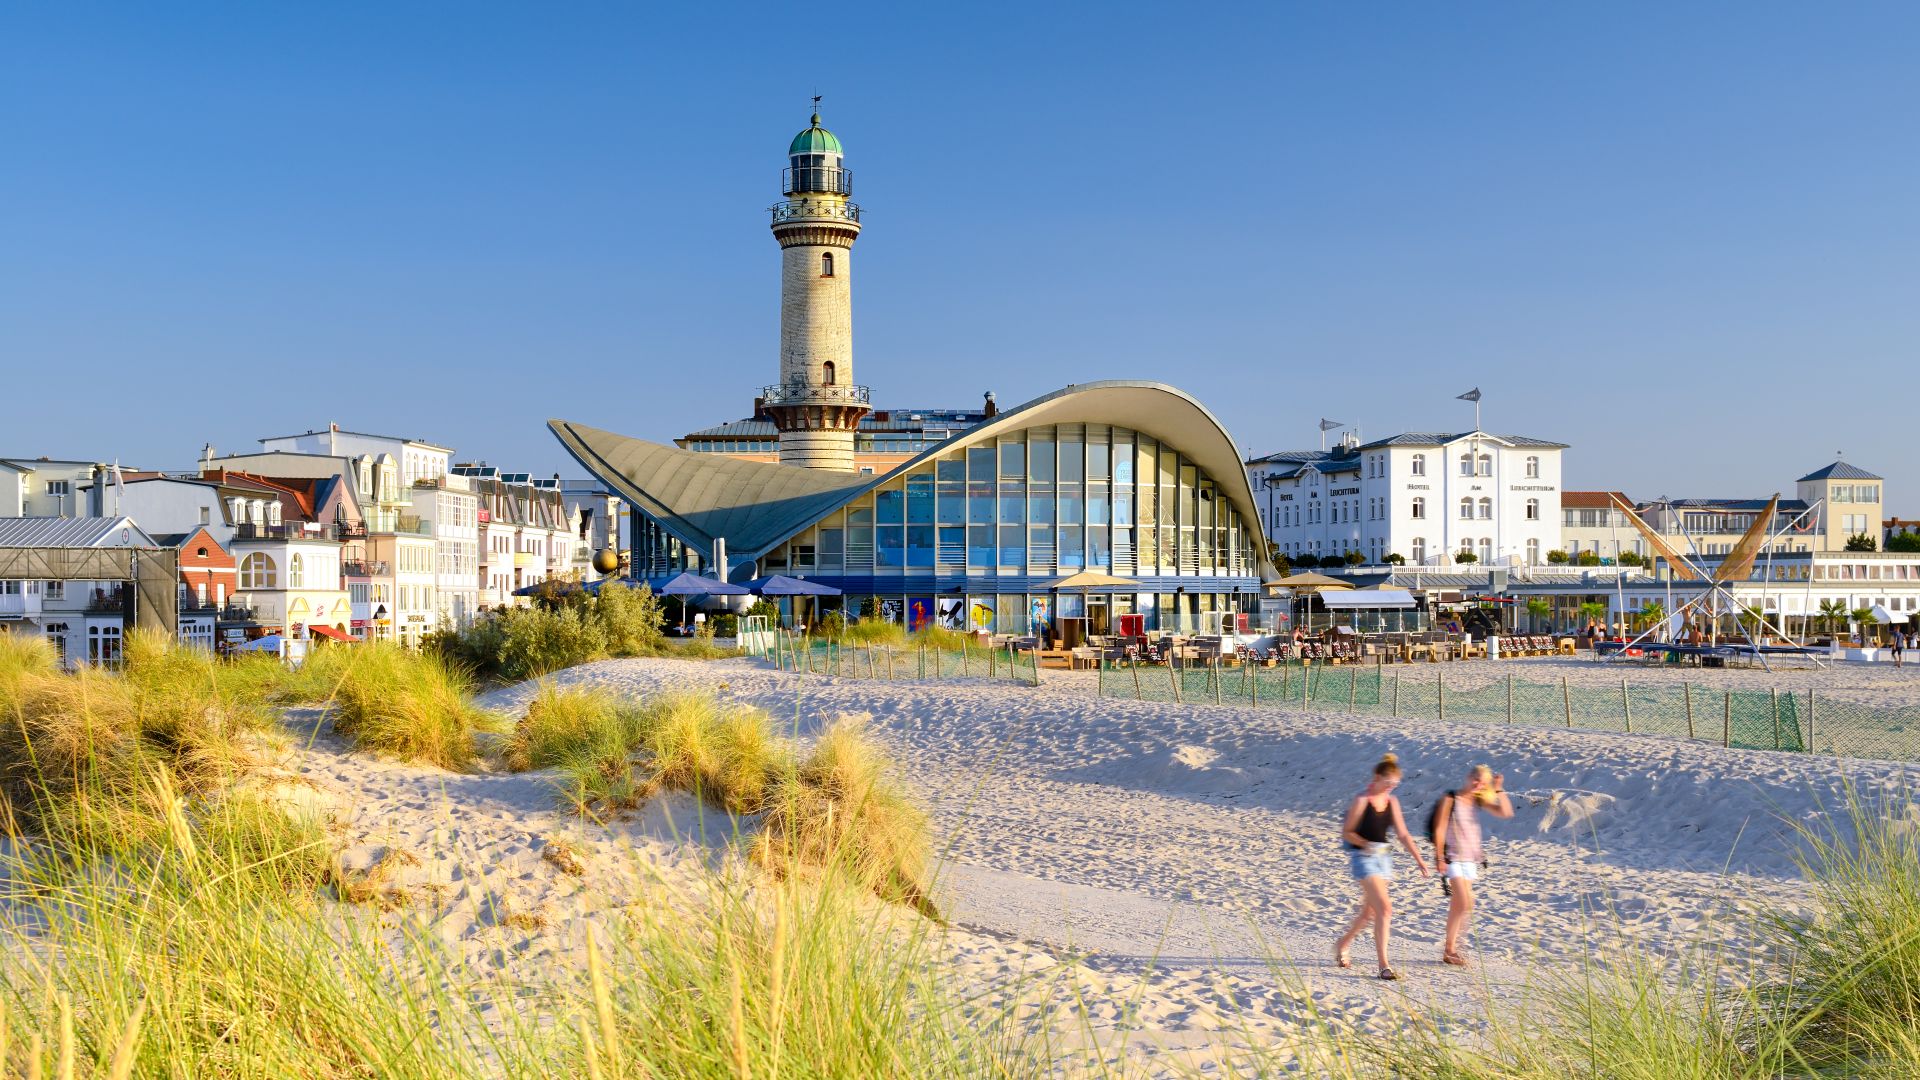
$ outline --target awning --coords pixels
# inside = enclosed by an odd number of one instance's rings
[[[1908,621],[1908,616],[1903,612],[1892,612],[1882,605],[1876,604],[1871,608],[1870,615],[1871,621],[1882,624],[1888,624],[1903,623]]]
[[[821,583],[784,575],[773,575],[747,582],[745,586],[765,596],[842,596],[842,590]]]
[[[316,635],[338,641],[347,642],[353,642],[357,640],[349,634],[325,625],[312,625],[308,627],[310,632]]]
[[[1330,610],[1387,609],[1416,608],[1416,603],[1411,593],[1403,589],[1370,589],[1353,591],[1323,593],[1320,598],[1325,607]]]

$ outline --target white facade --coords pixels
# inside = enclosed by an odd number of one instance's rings
[[[1331,451],[1283,452],[1247,463],[1267,536],[1292,564],[1358,551],[1365,564],[1380,564],[1397,554],[1410,565],[1446,565],[1470,551],[1476,563],[1494,565],[1540,565],[1559,544],[1562,444],[1524,437],[1472,432],[1448,436],[1407,434],[1362,445],[1351,439]]]
[[[97,465],[91,462],[13,458],[0,460],[0,517],[72,517],[95,516],[89,507],[83,490],[88,484]],[[108,516],[118,516],[110,499],[101,509]]]
[[[477,500],[467,477],[444,474],[417,478],[408,489],[415,514],[429,527],[435,543],[434,605],[436,627],[441,620],[458,630],[470,625],[479,608],[479,537]]]
[[[116,665],[121,658],[125,631],[121,592],[134,586],[127,580],[47,580],[0,578],[0,629],[44,635],[68,666],[87,664]],[[3,542],[0,546],[102,548],[154,547],[156,542],[128,517],[93,520],[98,524],[82,532],[63,521],[61,539],[24,538]],[[45,516],[37,515],[12,523],[22,530],[32,530]]]
[[[450,471],[453,450],[418,440],[340,430],[335,424],[326,429],[298,435],[263,438],[259,441],[266,452],[289,452],[355,458],[369,456],[377,460],[384,454],[392,455],[399,469],[399,477],[401,485],[411,485],[417,480],[429,480],[444,476]]]
[[[350,632],[353,616],[352,607],[342,579],[340,542],[328,539],[308,538],[290,534],[281,537],[236,539],[229,548],[238,565],[236,602],[253,610],[255,622],[294,641],[308,640],[313,626],[324,626],[344,634]]]

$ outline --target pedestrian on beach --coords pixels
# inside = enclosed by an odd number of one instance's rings
[[[1378,977],[1387,981],[1401,978],[1389,963],[1389,943],[1392,908],[1389,890],[1393,875],[1390,834],[1395,834],[1413,858],[1423,877],[1431,877],[1431,871],[1404,823],[1401,806],[1393,792],[1402,778],[1396,756],[1389,753],[1374,767],[1373,778],[1364,791],[1354,799],[1346,813],[1342,833],[1353,877],[1360,885],[1362,900],[1359,912],[1335,946],[1336,962],[1341,969],[1351,967],[1350,949],[1363,929],[1372,926],[1378,962]]]
[[[1892,631],[1890,639],[1890,651],[1895,668],[1903,667],[1903,651],[1905,636],[1903,631],[1897,628]]]
[[[1465,966],[1468,962],[1460,951],[1460,942],[1474,907],[1474,888],[1485,859],[1478,813],[1483,810],[1499,818],[1512,818],[1514,811],[1504,788],[1504,778],[1483,764],[1472,767],[1466,786],[1442,797],[1433,825],[1436,863],[1442,870],[1451,896],[1441,959],[1448,964]]]

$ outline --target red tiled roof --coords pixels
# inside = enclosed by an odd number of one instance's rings
[[[1616,505],[1611,500],[1616,497],[1630,507],[1634,504],[1621,492],[1595,491],[1567,491],[1562,493],[1561,502],[1562,509],[1610,509]]]

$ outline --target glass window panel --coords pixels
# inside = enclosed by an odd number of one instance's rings
[[[963,482],[965,478],[965,461],[957,454],[951,454],[938,460],[936,464],[936,479],[943,483],[950,482]]]
[[[1135,477],[1135,449],[1133,443],[1133,433],[1116,430],[1114,434],[1114,447],[1113,451],[1114,471],[1113,478],[1116,484],[1133,484]]]
[[[1094,436],[1090,436],[1087,445],[1087,476],[1089,480],[1105,481],[1111,478],[1111,447],[1103,440],[1099,440]]]
[[[822,565],[836,567],[840,566],[844,550],[844,530],[837,528],[824,528],[819,531],[818,557]]]
[[[994,526],[990,524],[976,525],[967,527],[968,560],[971,565],[989,567],[995,566]]]
[[[1055,444],[1051,438],[1029,433],[1029,447],[1031,478],[1037,481],[1050,481],[1054,479],[1055,465]]]
[[[1001,565],[1012,567],[1025,566],[1025,529],[1023,525],[1001,525],[1000,530],[999,560]]]
[[[909,476],[906,481],[907,519],[908,524],[924,525],[932,524],[934,515],[934,483],[931,474],[922,472]]]
[[[1001,524],[1024,524],[1026,520],[1025,505],[1025,487],[1023,483],[1013,482],[1003,482],[1000,486],[1000,501],[999,520]]]
[[[903,523],[905,518],[905,498],[904,491],[898,488],[881,489],[875,493],[876,506],[875,522],[880,525],[895,525]]]
[[[1109,529],[1102,527],[1089,526],[1086,531],[1086,543],[1088,566],[1106,568],[1111,566],[1111,553],[1109,543]]]
[[[1025,461],[1026,463],[1025,444],[1015,439],[1002,439],[999,447],[1000,463],[1000,475],[1003,480],[1024,480],[1026,474]]]
[[[930,525],[909,525],[906,531],[907,565],[911,567],[931,567],[935,565],[935,528]]]
[[[1084,522],[1084,500],[1079,484],[1064,484],[1060,488],[1057,503],[1059,514],[1059,523],[1063,525],[1076,525]]]
[[[1058,449],[1058,464],[1059,478],[1062,484],[1081,482],[1084,478],[1084,444],[1077,435],[1069,439],[1063,430]]]
[[[876,529],[876,566],[883,568],[898,568],[905,567],[904,537],[902,528],[895,526],[882,526]]]
[[[1110,522],[1110,496],[1103,485],[1089,491],[1086,505],[1088,525],[1104,525]]]
[[[1084,567],[1084,529],[1076,526],[1062,526],[1058,531],[1058,562],[1063,569],[1079,569]]]

